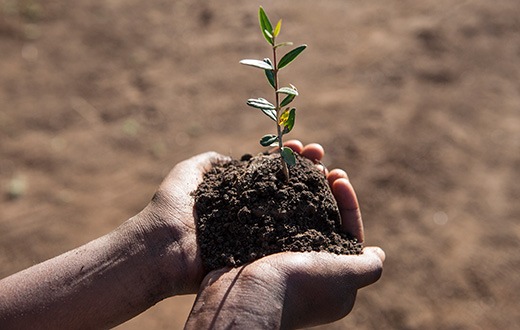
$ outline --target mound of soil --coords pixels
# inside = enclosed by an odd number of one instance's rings
[[[298,155],[297,164],[290,168],[290,181],[286,183],[281,168],[279,154],[267,155],[253,156],[247,155],[238,160],[215,166],[207,174],[195,193],[195,205],[198,218],[198,236],[202,259],[207,271],[228,266],[236,267],[268,255],[284,251],[306,252],[315,251],[324,251],[340,254],[360,254],[363,245],[355,239],[340,231],[340,217],[337,205],[324,175],[308,160]]]

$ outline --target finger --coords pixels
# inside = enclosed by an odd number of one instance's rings
[[[340,178],[335,180],[332,186],[332,191],[338,205],[342,221],[342,230],[356,238],[360,242],[364,242],[364,233],[362,219],[357,197],[353,188],[349,181],[345,178]]]
[[[207,152],[192,157],[178,164],[175,168],[179,172],[184,174],[192,172],[195,174],[204,173],[210,170],[214,165],[226,163],[232,160],[228,157],[215,152]]]
[[[344,178],[348,180],[349,180],[348,176],[346,172],[340,169],[334,169],[327,175],[327,179],[329,183],[329,184],[331,188],[333,184],[337,179]]]
[[[207,152],[192,157],[177,164],[170,172],[161,185],[163,187],[167,187],[172,183],[181,180],[184,182],[183,187],[187,189],[192,189],[202,182],[204,173],[210,170],[214,165],[228,162],[232,159],[215,152]]]
[[[379,280],[382,274],[384,260],[386,259],[386,255],[382,249],[378,247],[367,247],[363,249],[363,254],[367,260],[366,271],[367,276],[363,276],[359,283],[358,283],[360,288],[374,283]]]
[[[370,253],[375,255],[379,258],[382,263],[386,260],[386,255],[384,251],[381,248],[377,247],[366,247],[363,249],[363,253]]]
[[[290,140],[284,143],[284,146],[289,147],[295,152],[299,154],[301,154],[304,147],[303,146],[302,142],[298,140],[293,140],[295,139],[291,140]]]
[[[354,257],[350,259],[350,267],[354,267],[354,272],[358,275],[355,280],[357,287],[360,288],[367,286],[376,282],[381,277],[383,268],[383,263],[385,259],[385,254],[383,250],[378,247],[367,247],[363,249],[363,253],[358,256],[351,256]]]
[[[314,165],[320,172],[324,173],[324,174],[326,178],[329,174],[329,171],[328,170],[323,164],[319,163]]]
[[[311,143],[311,144],[306,145],[301,152],[301,155],[309,159],[314,162],[320,162],[323,157],[325,153],[324,149],[323,148],[320,144],[315,143]]]

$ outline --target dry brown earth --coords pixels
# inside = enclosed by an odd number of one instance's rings
[[[300,89],[298,119],[291,137],[325,145],[327,166],[346,168],[358,192],[366,225],[367,243],[383,247],[388,255],[381,282],[360,291],[353,314],[323,329],[511,329],[520,328],[520,202],[520,6],[517,0],[417,1],[271,1],[261,3],[273,17],[284,18],[284,39],[310,45],[305,54],[288,69],[286,78]],[[0,13],[0,278],[103,235],[144,207],[165,174],[175,163],[199,152],[214,150],[237,157],[244,153],[261,151],[256,139],[270,130],[270,123],[243,103],[247,98],[260,96],[268,91],[267,85],[259,85],[260,77],[237,63],[242,58],[261,57],[268,52],[259,34],[255,15],[259,2],[242,0],[233,2],[108,0],[74,1],[1,0]],[[123,329],[181,328],[194,298],[190,296],[169,299],[119,327]]]

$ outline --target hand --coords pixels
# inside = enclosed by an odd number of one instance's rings
[[[342,230],[345,232],[358,239],[359,242],[364,242],[364,233],[362,220],[357,197],[346,172],[340,169],[335,169],[329,172],[325,168],[326,176],[338,206],[342,220]],[[325,151],[321,145],[314,143],[309,144],[305,146],[298,140],[289,140],[284,144],[301,155],[317,163],[317,166],[323,168],[319,161],[324,157]]]
[[[237,268],[216,270],[209,273],[204,280],[187,323],[185,329],[230,328],[242,328],[289,329],[313,326],[328,323],[343,318],[352,310],[358,289],[376,282],[382,274],[382,266],[385,256],[381,249],[374,247],[366,247],[361,255],[338,255],[322,252],[299,253],[295,252],[286,252],[267,256],[244,266]]]
[[[237,327],[288,328],[311,326],[331,322],[341,318],[348,314],[352,309],[358,289],[377,281],[382,273],[382,264],[385,258],[384,252],[376,247],[367,247],[360,256],[337,255],[326,253],[294,253],[288,252],[271,255],[241,267],[216,270],[207,275],[202,285],[187,324],[187,328],[213,327],[222,328],[229,326]],[[355,237],[362,242],[364,238],[362,221],[356,196],[345,172],[341,170],[334,170],[326,175],[339,206],[342,222],[342,229]],[[286,145],[308,158],[319,162],[324,154],[323,148],[315,143],[304,147],[299,141],[289,141]]]
[[[207,152],[196,156],[177,164],[162,182],[149,204],[135,219],[131,219],[143,234],[148,245],[148,249],[154,253],[153,257],[159,266],[160,276],[166,286],[164,296],[170,296],[178,294],[196,293],[205,274],[204,273],[196,238],[196,223],[194,205],[194,200],[191,194],[196,190],[204,175],[215,164],[227,162],[231,159],[214,152]]]
[[[142,231],[150,250],[156,252],[153,257],[158,260],[160,275],[167,284],[163,289],[165,297],[178,294],[196,293],[205,274],[203,268],[196,237],[196,223],[194,205],[194,200],[190,193],[196,190],[204,175],[215,164],[227,162],[229,158],[213,152],[208,152],[196,156],[177,164],[163,181],[148,206],[132,221],[136,222],[137,227]],[[320,160],[323,156],[324,152],[322,147],[316,144],[310,144],[304,147],[300,141],[292,140],[285,143],[295,151],[312,160]]]

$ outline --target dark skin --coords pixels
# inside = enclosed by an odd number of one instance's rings
[[[191,194],[201,181],[205,172],[215,163],[229,161],[227,157],[211,152],[198,155],[176,165],[162,183],[148,206],[138,214],[110,233],[78,248],[0,280],[0,329],[33,328],[36,324],[39,329],[54,328],[104,328],[117,325],[139,314],[164,298],[180,294],[199,293],[187,327],[198,323],[203,328],[209,319],[219,321],[224,311],[242,314],[244,318],[254,312],[257,305],[279,305],[278,311],[262,321],[280,327],[288,327],[325,323],[347,314],[353,304],[356,290],[375,281],[380,275],[384,253],[379,249],[365,249],[363,255],[350,257],[313,253],[283,253],[267,257],[241,268],[220,270],[208,274],[204,272],[196,239],[194,204]],[[342,218],[347,217],[352,220],[343,221],[344,230],[363,240],[362,220],[351,216],[359,213],[354,193],[344,171],[334,170],[327,175],[341,210]],[[288,145],[310,159],[319,161],[323,156],[323,148],[315,144],[304,147],[299,141],[289,141]],[[262,302],[235,299],[241,295],[262,297]],[[309,301],[327,305],[331,308],[321,312],[315,306],[309,305]],[[222,297],[235,277],[232,294]],[[344,294],[339,296],[335,293],[341,288]],[[321,289],[316,291],[316,283]],[[213,308],[222,305],[220,309]]]

